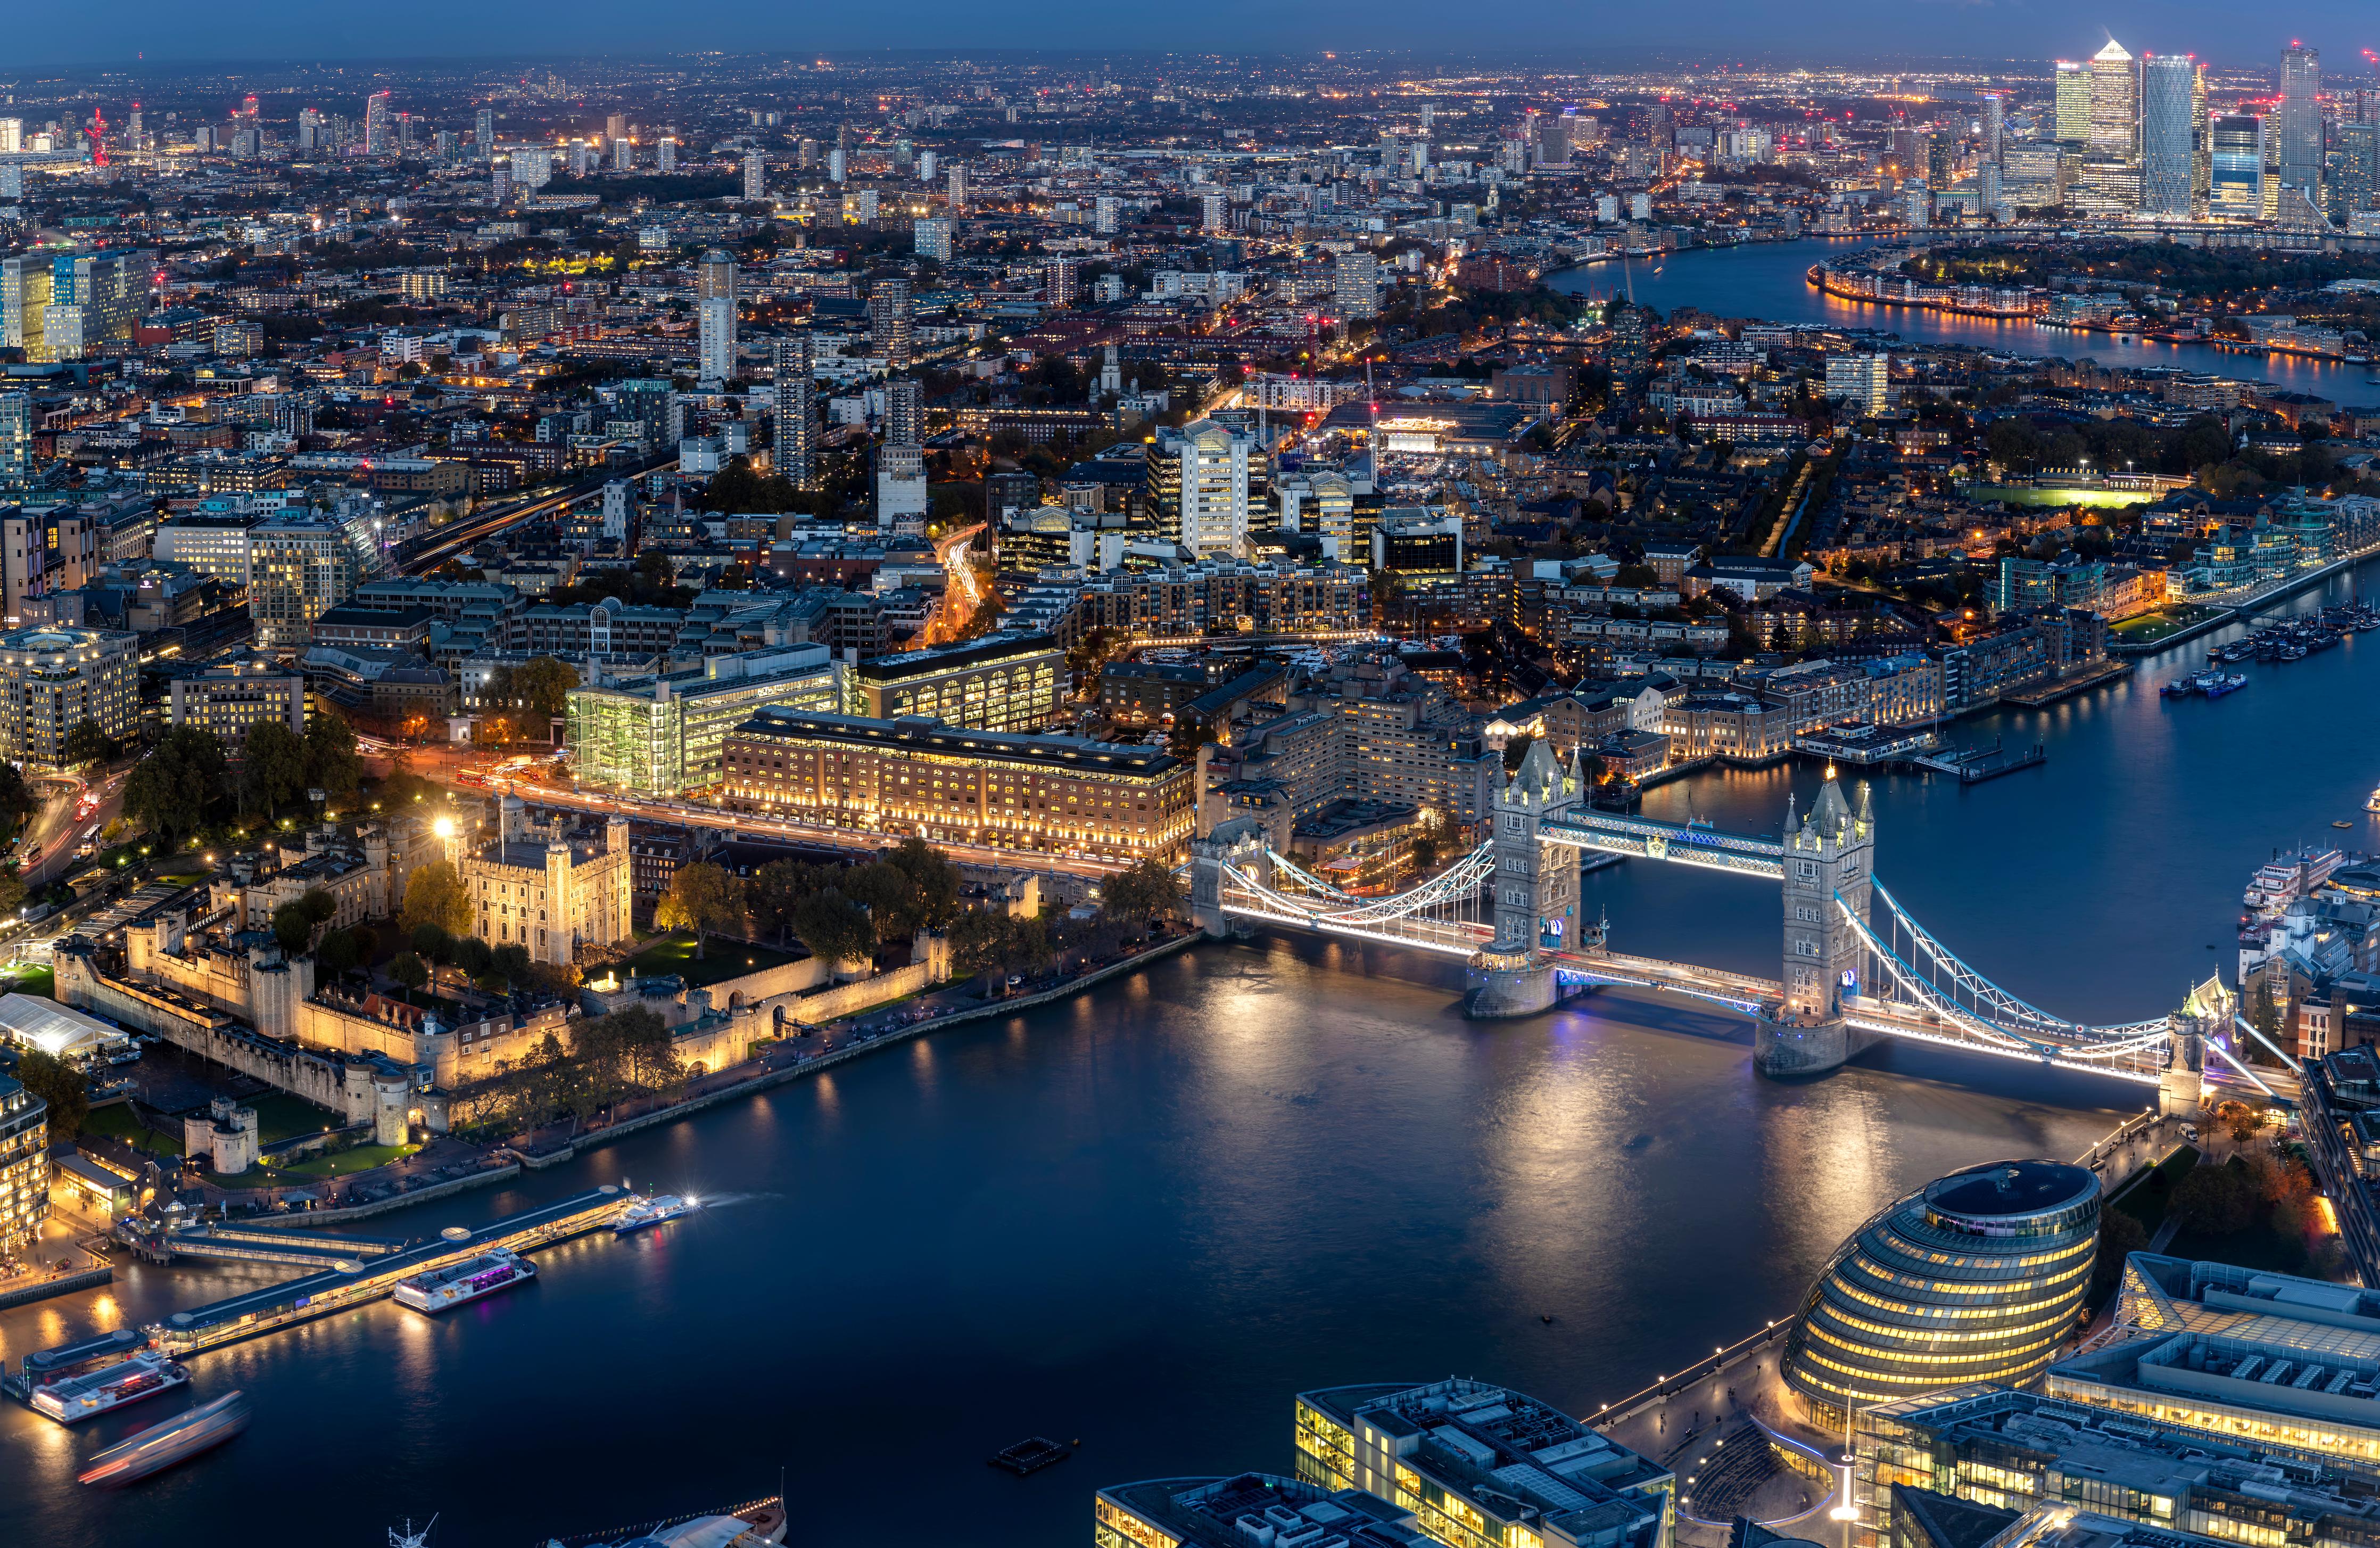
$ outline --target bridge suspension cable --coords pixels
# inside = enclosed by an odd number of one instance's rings
[[[1493,843],[1484,843],[1448,870],[1412,891],[1343,908],[1320,908],[1314,900],[1293,897],[1259,883],[1236,867],[1226,865],[1226,872],[1244,887],[1272,903],[1318,923],[1353,925],[1386,922],[1467,898],[1477,892],[1493,871]]]
[[[1905,929],[1919,953],[1952,980],[1953,990],[1945,995],[1955,1004],[1955,991],[1964,990],[1976,1008],[1970,1012],[2006,1030],[2010,1019],[2050,1035],[2077,1035],[2095,1040],[2138,1039],[2152,1042],[2166,1035],[2168,1029],[2166,1019],[2109,1026],[2089,1026],[2055,1016],[2009,993],[1971,967],[1930,932],[1874,877],[1869,878],[1874,893],[1891,913],[1897,933]]]

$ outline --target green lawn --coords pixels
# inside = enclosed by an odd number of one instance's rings
[[[803,959],[797,956],[728,940],[711,939],[705,942],[705,957],[696,959],[694,937],[673,932],[620,965],[622,977],[654,977],[673,975],[684,976],[690,987],[702,987],[722,981]]]
[[[2110,1203],[2138,1220],[2152,1238],[2163,1223],[2174,1189],[2201,1159],[2201,1152],[2186,1148],[2168,1157],[2153,1172],[2141,1176],[2116,1195]]]
[[[325,1128],[340,1127],[345,1120],[339,1115],[288,1093],[275,1091],[243,1100],[243,1104],[258,1112],[260,1143],[269,1145],[298,1135],[320,1132]]]
[[[2138,616],[2111,626],[2110,632],[2128,643],[2144,644],[2155,642],[2193,626],[2215,615],[2218,610],[2192,604],[2185,604]]]
[[[183,1148],[178,1136],[144,1128],[140,1125],[131,1103],[125,1102],[91,1109],[84,1120],[83,1128],[87,1131],[125,1140],[152,1153],[180,1155]]]
[[[29,964],[13,971],[0,972],[0,986],[7,991],[55,999],[55,971],[50,966]]]
[[[344,1176],[369,1169],[416,1153],[420,1147],[409,1144],[399,1146],[363,1145],[330,1156],[317,1157],[282,1168],[286,1172],[322,1176]]]

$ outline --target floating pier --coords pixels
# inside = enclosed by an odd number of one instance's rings
[[[2011,750],[1997,739],[1989,748],[1972,747],[1953,748],[1911,759],[1912,766],[1956,776],[1962,785],[1977,783],[2046,762],[2046,745],[2037,742],[2028,750]]]

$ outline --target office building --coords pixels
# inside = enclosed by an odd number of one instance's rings
[[[2187,220],[2201,212],[2195,206],[2197,104],[2203,100],[2200,67],[2186,55],[2147,56],[2142,67],[2142,140],[2140,211],[2143,214]]]
[[[1095,1500],[1094,1542],[1096,1548],[1255,1548],[1274,1543],[1300,1548],[1424,1548],[1431,1542],[1414,1524],[1414,1514],[1361,1491],[1327,1489],[1293,1479],[1259,1473],[1245,1473],[1227,1478],[1171,1478],[1101,1488]]]
[[[1046,727],[1056,715],[1065,674],[1063,651],[1050,636],[1036,632],[1001,631],[970,641],[877,657],[844,667],[842,713],[872,720],[927,715],[953,727],[1009,732],[1033,732]]]
[[[2080,62],[2060,60],[2055,63],[2054,113],[2057,140],[2070,147],[2079,151],[2090,139],[2091,105],[2091,76],[2087,66]]]
[[[2086,152],[2135,166],[2139,156],[2140,104],[2139,67],[2132,56],[2112,39],[2090,62],[2089,101],[2090,117]]]
[[[723,250],[714,249],[705,253],[698,267],[698,376],[705,382],[725,383],[736,376],[736,311],[735,259]]]
[[[156,524],[152,539],[152,556],[161,563],[182,564],[200,575],[214,577],[245,587],[249,580],[249,518],[241,517],[176,517]]]
[[[1185,549],[1196,559],[1248,557],[1250,472],[1255,439],[1245,433],[1210,420],[1160,433],[1147,448],[1148,487],[1152,515],[1161,539]]]
[[[2375,134],[2380,134],[2380,125],[2362,121],[2339,121],[2329,126],[2329,149],[2325,156],[2325,213],[2333,223],[2345,228],[2354,215],[2380,207],[2380,170],[2375,170]]]
[[[1550,1407],[1514,1390],[1471,1380],[1451,1379],[1416,1386],[1399,1383],[1344,1386],[1300,1393],[1295,1399],[1293,1435],[1298,1477],[1321,1488],[1361,1490],[1412,1512],[1419,1530],[1446,1548],[1475,1548],[1526,1542],[1545,1548],[1667,1548],[1673,1538],[1674,1474]]]
[[[1864,1225],[1813,1285],[1789,1333],[1780,1372],[1819,1423],[1840,1428],[1845,1408],[1888,1402],[1967,1381],[2024,1384],[2041,1372],[2075,1325],[2095,1259],[2101,1195],[2097,1176],[2084,1167],[2030,1159],[1969,1167],[1910,1193]]]
[[[1992,91],[1984,94],[1981,122],[1982,140],[1981,153],[1985,161],[1997,165],[2003,154],[2005,128],[2004,119],[2006,92]]]
[[[1830,355],[1827,360],[1825,385],[1828,397],[1848,400],[1851,405],[1869,414],[1880,415],[1888,411],[1891,400],[1889,355],[1881,354]]]
[[[23,348],[29,360],[49,360],[45,338],[45,317],[52,299],[54,258],[30,253],[0,260],[0,346]]]
[[[774,465],[776,472],[804,490],[815,487],[818,428],[814,398],[814,360],[812,337],[806,332],[779,336],[771,345],[774,407]]]
[[[2270,208],[2266,179],[2265,119],[2256,115],[2225,115],[2213,116],[2209,128],[2209,213],[2213,218],[2252,221],[2264,219]]]
[[[304,736],[307,713],[307,689],[303,674],[283,672],[257,662],[237,662],[172,680],[168,686],[167,724],[175,728],[188,725],[212,732],[229,747],[238,747],[252,725],[271,720],[282,724],[295,736]]]
[[[51,1162],[48,1142],[46,1102],[13,1079],[0,1075],[0,1253],[13,1254],[30,1248],[50,1211]]]
[[[627,818],[613,815],[598,830],[528,823],[521,798],[508,793],[500,800],[497,841],[460,852],[455,861],[472,908],[472,933],[492,947],[521,945],[534,961],[567,967],[581,944],[601,948],[632,936],[632,865]]]
[[[872,349],[885,359],[887,370],[897,372],[907,370],[911,362],[911,322],[909,285],[905,279],[888,277],[876,280],[867,301]]]
[[[941,843],[982,844],[1123,860],[1179,858],[1193,834],[1196,768],[1157,748],[953,727],[917,716],[884,719],[769,708],[736,728],[726,739],[724,807]]]
[[[2277,143],[2273,147],[2278,183],[2300,191],[2316,209],[2322,208],[2321,181],[2325,149],[2319,55],[2316,49],[2294,43],[2283,52],[2280,63]]]
[[[761,201],[768,198],[768,189],[765,162],[760,151],[751,149],[744,157],[742,172],[743,182],[742,192],[746,201]]]
[[[72,507],[31,511],[6,506],[0,509],[0,615],[9,628],[31,616],[31,603],[55,592],[76,590],[96,579],[106,556],[102,552],[102,523],[94,513]]]
[[[131,346],[133,329],[144,311],[148,286],[148,256],[142,253],[62,253],[51,261],[50,299],[42,313],[43,351],[36,357],[28,345],[29,358],[67,360],[126,352]]]
[[[369,517],[361,514],[345,518],[307,515],[271,518],[248,530],[249,604],[260,643],[273,646],[307,643],[316,619],[354,594],[358,586],[378,578],[386,567]]]
[[[33,470],[33,410],[30,394],[21,391],[0,392],[0,493],[27,484]]]
[[[1372,252],[1361,249],[1338,254],[1334,260],[1333,286],[1334,302],[1342,317],[1352,320],[1375,318],[1378,311],[1377,263]]]
[[[921,522],[930,508],[924,453],[917,445],[888,442],[879,449],[876,474],[878,526],[888,529],[905,522]]]
[[[67,767],[67,740],[75,726],[88,718],[106,736],[121,742],[138,730],[137,674],[138,636],[131,633],[68,628],[37,627],[0,633],[0,756],[37,770]]]
[[[838,673],[822,644],[709,658],[701,667],[664,675],[631,677],[571,689],[566,700],[565,736],[579,783],[664,799],[713,790],[721,782],[721,748],[728,732],[761,706],[783,705],[822,712],[836,710],[841,701]]]
[[[379,156],[394,153],[395,146],[392,131],[389,92],[384,91],[370,94],[367,99],[365,120],[365,155]]]
[[[953,222],[944,218],[921,217],[916,220],[913,226],[915,250],[919,255],[940,262],[949,262],[952,256]]]

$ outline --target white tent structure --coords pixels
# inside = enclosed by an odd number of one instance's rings
[[[21,1045],[36,1048],[55,1057],[74,1060],[107,1054],[128,1045],[128,1036],[119,1028],[75,1011],[45,997],[12,993],[0,996],[0,1037]]]

